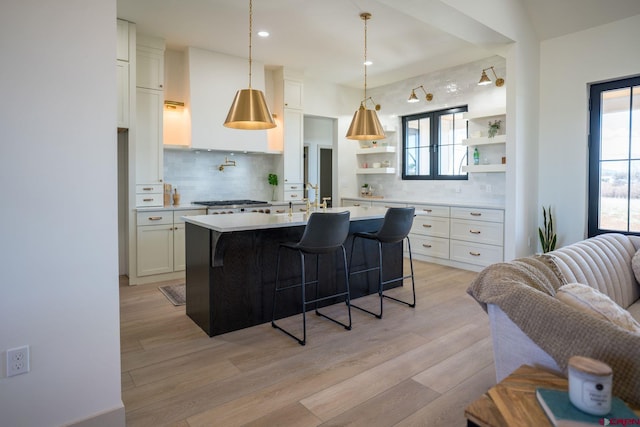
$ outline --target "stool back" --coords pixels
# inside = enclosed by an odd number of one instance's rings
[[[297,246],[300,250],[313,253],[323,253],[335,251],[344,243],[349,233],[350,215],[349,211],[335,213],[321,213],[315,212],[311,214],[308,221],[302,237]]]
[[[379,231],[373,235],[379,240],[384,243],[393,243],[398,242],[406,238],[410,231],[413,223],[413,219],[415,215],[415,208],[412,207],[408,208],[388,208],[384,218],[383,224]]]

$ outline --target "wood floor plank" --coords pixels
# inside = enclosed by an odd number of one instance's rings
[[[320,426],[327,427],[350,426],[359,427],[391,426],[404,419],[408,414],[413,413],[437,398],[440,394],[412,380],[405,380],[399,384],[360,404],[346,411],[324,423]]]
[[[348,331],[314,315],[308,316],[308,342],[304,347],[266,324],[210,338],[185,315],[184,307],[174,307],[157,288],[164,283],[130,286],[123,277],[120,286],[121,325],[122,388],[128,427],[145,426],[297,426],[336,425],[411,426],[464,425],[464,407],[495,383],[487,315],[465,290],[477,273],[415,261],[417,302],[415,310],[385,299],[383,320],[353,309],[353,329]],[[345,304],[326,307],[328,313],[346,316]],[[284,325],[299,329],[300,317],[281,319]],[[377,304],[375,296],[358,299],[363,303]],[[405,296],[410,288],[405,282],[405,288],[391,291]]]

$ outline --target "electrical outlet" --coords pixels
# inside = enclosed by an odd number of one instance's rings
[[[15,348],[7,350],[6,355],[6,369],[7,377],[9,377],[29,372],[30,368],[29,359],[29,346],[23,346],[21,347]]]

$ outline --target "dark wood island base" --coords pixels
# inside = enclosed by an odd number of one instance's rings
[[[211,337],[221,334],[271,321],[278,246],[281,242],[298,241],[304,230],[304,225],[224,232],[214,230],[186,221],[186,314]],[[323,284],[321,289],[345,289],[343,265],[334,255],[320,257],[319,274]],[[353,253],[354,258],[352,267],[354,271],[377,265],[377,250],[375,244],[359,238]],[[401,242],[384,248],[385,275],[391,278],[401,276],[403,272],[403,247]],[[377,292],[377,271],[353,275],[350,284],[351,299]],[[299,257],[292,251],[283,251],[281,265],[281,279],[292,284],[300,281]],[[283,294],[278,301],[278,318],[301,313],[300,289]],[[352,233],[377,230],[382,224],[384,211],[379,218],[352,220],[348,239],[345,244],[348,257],[351,253]],[[305,268],[310,281],[316,275],[316,261],[314,257],[307,257]],[[327,300],[324,305],[340,302],[339,300]]]

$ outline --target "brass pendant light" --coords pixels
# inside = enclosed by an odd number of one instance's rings
[[[503,86],[505,82],[503,78],[499,78],[497,75],[493,66],[490,67],[482,70],[481,78],[480,79],[478,83],[479,86],[487,85],[491,84],[491,80],[488,76],[486,72],[488,70],[492,70],[493,74],[495,77],[495,84],[498,88]]]
[[[224,124],[225,127],[236,129],[255,130],[261,130],[275,128],[276,124],[267,106],[263,92],[259,90],[251,88],[252,66],[252,0],[249,0],[249,88],[238,90],[231,106]]]
[[[346,139],[359,140],[376,140],[386,138],[381,124],[375,111],[380,109],[380,105],[375,104],[375,110],[367,109],[366,104],[367,100],[373,102],[371,98],[366,96],[367,78],[367,22],[371,17],[370,13],[364,12],[359,15],[364,22],[364,60],[365,64],[364,73],[364,98],[359,107],[354,114],[351,124],[346,135]]]

